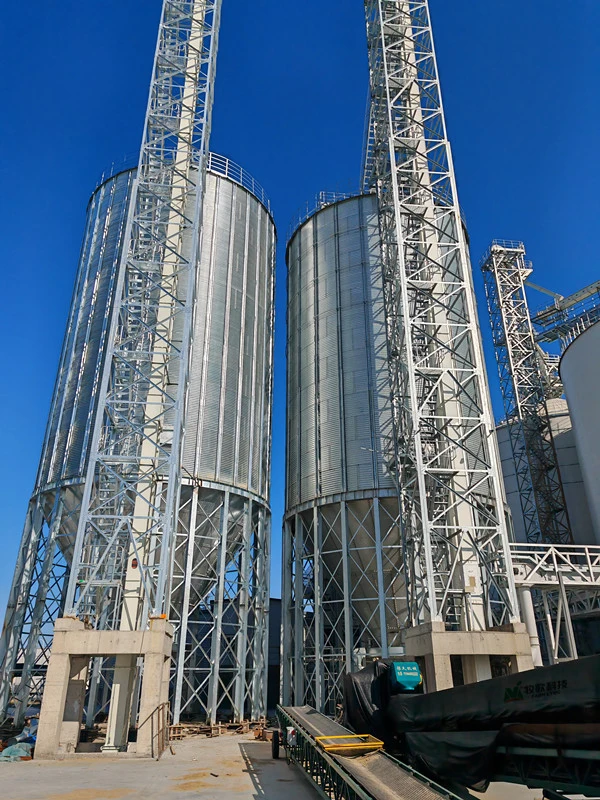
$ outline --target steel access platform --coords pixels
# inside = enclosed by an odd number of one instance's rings
[[[281,730],[284,735],[282,742],[288,761],[297,765],[304,771],[322,797],[328,800],[441,800],[462,800],[458,795],[434,782],[381,750],[374,750],[372,740],[365,743],[364,754],[352,757],[333,753],[329,743],[342,741],[333,737],[344,737],[346,743],[360,749],[362,738],[330,718],[325,716],[309,706],[291,707],[278,706],[277,714]],[[291,736],[285,734],[290,728],[295,733]]]

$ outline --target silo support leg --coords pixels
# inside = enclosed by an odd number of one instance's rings
[[[230,497],[229,492],[225,492],[222,510],[217,566],[217,587],[215,601],[215,612],[211,651],[211,668],[209,681],[207,717],[211,724],[216,724],[218,705],[222,630],[227,559],[227,547],[229,523],[229,503]]]
[[[238,627],[236,653],[236,667],[237,671],[234,694],[234,722],[241,722],[244,718],[244,710],[246,690],[246,659],[248,643],[248,609],[250,570],[250,557],[251,533],[253,525],[253,502],[249,499],[245,504],[243,526],[242,548],[239,559],[238,589],[239,605],[237,613],[238,617],[237,623]]]

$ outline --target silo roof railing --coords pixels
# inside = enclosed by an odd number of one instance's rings
[[[237,183],[248,191],[265,206],[267,210],[271,213],[270,201],[263,187],[254,179],[250,173],[235,162],[224,156],[210,152],[208,156],[207,170]],[[138,168],[138,155],[127,155],[120,160],[112,163],[110,167],[103,172],[95,187],[95,191],[106,181],[123,171]]]
[[[227,178],[240,185],[247,190],[263,204],[267,210],[271,213],[270,202],[262,186],[244,169],[239,165],[228,158],[211,152],[209,154],[207,166],[208,171]]]
[[[375,192],[364,192],[358,190],[354,191],[321,191],[316,194],[312,201],[307,201],[296,213],[289,225],[287,233],[287,237],[288,243],[295,232],[302,224],[316,213],[326,207],[341,201],[366,194],[371,194]]]
[[[109,168],[105,169],[102,173],[100,177],[96,182],[94,192],[104,183],[120,173],[126,171],[138,168],[139,154],[134,153],[123,156],[120,160],[112,162]]]

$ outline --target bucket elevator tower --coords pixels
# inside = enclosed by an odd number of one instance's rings
[[[120,172],[99,185],[90,202],[78,276],[36,485],[26,520],[0,645],[0,715],[12,704],[17,717],[42,696],[54,623],[59,615],[78,618],[95,631],[146,631],[151,618],[168,617],[175,631],[170,691],[174,716],[256,718],[265,713],[270,515],[269,490],[273,324],[274,226],[262,188],[233,162],[208,151],[221,0],[164,0],[138,169]],[[108,700],[111,684],[133,688],[136,666],[129,656],[99,656],[86,667],[88,722]]]
[[[573,542],[548,409],[548,399],[562,394],[562,386],[556,391],[549,380],[543,351],[536,342],[525,290],[525,283],[532,270],[526,259],[523,243],[495,240],[482,260],[482,268],[503,400],[525,530],[526,541],[534,543],[569,544]]]
[[[365,162],[365,185],[374,188],[378,198],[394,434],[392,448],[400,494],[409,622],[405,638],[406,651],[424,657],[429,677],[438,687],[451,683],[450,656],[461,656],[466,681],[490,677],[490,656],[498,655],[494,629],[506,625],[512,631],[505,643],[512,670],[531,666],[531,650],[519,644],[525,628],[520,621],[503,507],[502,477],[493,435],[493,424],[465,230],[461,217],[451,153],[446,128],[427,1],[366,0],[371,96],[370,125]],[[439,646],[443,641],[447,658],[441,660]]]
[[[365,3],[370,74],[370,120],[364,166],[364,189],[377,196],[378,240],[371,250],[378,260],[383,303],[388,386],[392,425],[378,425],[383,460],[394,479],[399,500],[399,524],[372,545],[373,558],[361,567],[372,583],[353,583],[354,574],[331,576],[331,521],[324,525],[319,514],[299,525],[288,517],[285,538],[284,590],[286,622],[294,634],[284,646],[284,699],[296,705],[312,701],[321,709],[332,708],[341,679],[327,681],[328,633],[324,601],[345,621],[344,643],[347,664],[360,656],[364,609],[360,601],[380,595],[371,606],[381,628],[371,621],[374,657],[393,655],[391,644],[423,662],[429,689],[452,687],[458,659],[465,682],[492,677],[493,662],[514,671],[533,667],[530,640],[520,619],[503,507],[503,485],[497,453],[465,230],[461,217],[449,143],[447,137],[427,1],[369,0]],[[330,417],[335,404],[321,402],[314,405],[317,451],[336,424]],[[382,565],[402,584],[405,602],[386,606]],[[340,522],[342,565],[351,563],[370,542],[352,541]],[[335,260],[336,238],[325,240],[322,257],[317,249],[325,212],[315,216],[314,258]],[[314,305],[333,291],[334,279],[318,275]],[[304,247],[299,260],[310,264],[311,236],[296,234],[291,247]],[[288,355],[300,359],[299,370],[321,370],[321,361],[311,364],[311,350]],[[298,324],[321,330],[322,319],[313,306]],[[313,448],[309,425],[299,445],[300,460]],[[371,344],[363,342],[363,357],[366,362]],[[339,271],[342,292],[347,277]],[[342,404],[349,389],[341,385]],[[397,568],[394,553],[403,553]],[[288,440],[288,461],[294,444]]]

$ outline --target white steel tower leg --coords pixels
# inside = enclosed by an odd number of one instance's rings
[[[500,469],[492,442],[493,425],[470,267],[445,124],[427,1],[366,0],[371,92],[371,152],[367,155],[365,183],[378,191],[389,356],[395,428],[394,452],[401,495],[411,626],[426,622],[444,623],[447,629],[480,630],[518,620],[516,594],[503,512]]]
[[[27,516],[0,644],[0,719],[6,712],[10,701],[14,702],[14,724],[20,723],[30,702],[39,702],[43,689],[51,642],[53,623],[62,610],[68,568],[57,544],[61,521],[69,515],[62,492],[57,490],[48,520],[44,519],[40,495],[32,501]],[[15,685],[16,676],[20,682]]]
[[[194,271],[201,239],[203,187],[209,137],[220,8],[220,0],[164,0],[142,146],[116,291],[116,305],[102,380],[67,599],[67,610],[98,622],[108,607],[107,628],[123,625],[124,593],[129,597],[127,627],[144,627],[148,613],[162,613],[166,607],[166,588],[179,499],[182,430],[195,291]],[[137,561],[133,590],[132,559]]]

